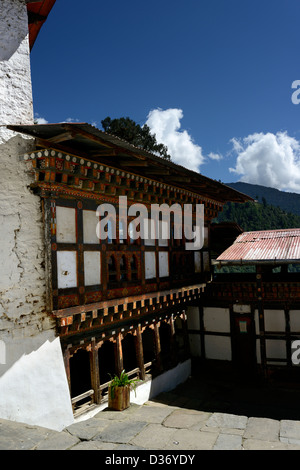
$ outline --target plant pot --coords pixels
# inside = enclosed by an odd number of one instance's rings
[[[130,406],[130,386],[125,385],[127,386],[116,386],[108,389],[108,407],[113,410],[122,411]]]

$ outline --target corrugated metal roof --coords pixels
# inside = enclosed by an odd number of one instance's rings
[[[235,242],[218,257],[216,261],[222,264],[237,264],[245,262],[281,262],[300,262],[300,228],[293,229],[273,230],[245,232],[238,237]]]

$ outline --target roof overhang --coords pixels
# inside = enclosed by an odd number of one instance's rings
[[[29,39],[30,51],[33,46],[41,28],[45,22],[51,10],[54,5],[56,0],[24,0],[27,5],[28,19],[29,35]]]
[[[254,199],[215,180],[209,178],[142,149],[134,146],[115,136],[106,133],[89,124],[83,123],[59,123],[57,124],[15,125],[6,126],[11,130],[28,135],[35,138],[37,147],[54,149],[85,158],[98,163],[107,164],[117,169],[130,171],[146,178],[152,178],[163,183],[186,189],[221,203],[230,201],[243,203]]]
[[[237,260],[232,260],[228,259],[230,260],[212,260],[212,264],[220,267],[225,266],[242,266],[267,265],[271,265],[276,266],[286,264],[300,264],[300,259],[263,259],[265,260],[259,259],[247,260],[243,259]]]

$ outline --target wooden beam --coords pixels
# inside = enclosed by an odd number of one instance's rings
[[[156,170],[149,169],[147,172],[147,174],[156,175],[161,175],[165,176],[166,175],[170,175],[170,171],[166,169],[162,168],[163,169],[154,169]]]
[[[113,148],[116,146],[113,144],[108,143],[99,137],[85,131],[77,127],[75,129],[74,127],[67,124],[64,124],[63,127],[68,131],[74,132],[79,135],[87,139],[98,143],[108,148]]]
[[[115,156],[119,153],[114,149],[106,149],[106,150],[91,152],[90,154],[92,159],[93,156],[94,157],[111,156]]]
[[[177,182],[181,182],[190,183],[191,182],[191,178],[186,177],[174,176],[170,175],[170,177],[165,178],[169,181]]]
[[[79,156],[83,158],[90,159],[90,155],[86,153],[70,147],[56,143],[55,143],[48,141],[50,140],[37,138],[36,141],[36,145],[43,148],[58,150],[68,154]]]
[[[134,161],[129,160],[123,161],[121,159],[120,164],[122,166],[131,166],[136,167],[134,166],[141,167],[148,167],[148,162],[140,160]]]
[[[54,143],[59,143],[67,140],[71,140],[74,136],[74,133],[70,132],[64,132],[66,133],[62,133],[55,136],[47,139],[49,142]]]
[[[28,24],[35,24],[37,23],[46,21],[47,17],[31,11],[28,11]]]

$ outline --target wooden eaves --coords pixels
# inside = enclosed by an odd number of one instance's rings
[[[59,124],[15,125],[8,126],[9,129],[28,135],[36,139],[36,146],[40,148],[49,148],[75,155],[100,163],[106,164],[118,169],[130,171],[146,178],[152,178],[163,183],[189,190],[193,192],[222,203],[229,201],[234,202],[241,202],[252,201],[252,198],[221,183],[196,172],[137,147],[115,136],[106,133],[87,123],[57,123]]]
[[[30,51],[33,46],[41,28],[45,22],[56,1],[57,0],[24,0],[27,5],[28,21],[29,35],[29,39]]]

